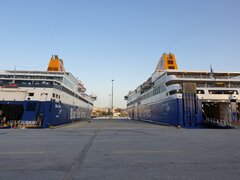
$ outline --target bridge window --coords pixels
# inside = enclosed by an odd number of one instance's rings
[[[182,92],[182,90],[173,90],[169,92],[169,95],[177,94],[181,94]]]
[[[209,94],[238,94],[238,91],[236,90],[209,90]]]
[[[197,90],[197,94],[205,94],[204,90]]]

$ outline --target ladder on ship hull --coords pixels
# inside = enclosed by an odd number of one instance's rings
[[[182,88],[183,92],[182,96],[183,114],[183,121],[182,123],[184,127],[193,127],[202,126],[202,115],[200,109],[200,103],[197,97],[196,91],[197,87],[196,83],[183,83]]]
[[[198,113],[197,115],[198,109],[198,102],[197,98],[196,93],[183,93],[182,102],[183,100],[183,125],[184,127],[193,126],[197,126],[198,124]]]

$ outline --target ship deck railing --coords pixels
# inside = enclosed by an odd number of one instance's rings
[[[179,74],[175,75],[176,77],[181,78],[189,78],[204,79],[212,79],[210,75],[211,74],[203,75],[199,75],[183,74]],[[214,74],[215,79],[231,79],[240,80],[240,76],[230,76],[220,75]]]

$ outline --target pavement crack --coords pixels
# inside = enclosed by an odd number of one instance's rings
[[[76,172],[78,168],[79,169],[83,162],[94,141],[97,135],[101,130],[96,130],[94,133],[89,139],[85,145],[76,158],[71,165],[70,169],[68,170],[63,178],[63,180],[69,180],[74,178],[75,172]]]

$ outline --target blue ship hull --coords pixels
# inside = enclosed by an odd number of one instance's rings
[[[48,101],[44,102],[38,101],[0,101],[0,105],[5,114],[7,121],[16,121],[21,120],[22,125],[23,124],[31,124],[31,123],[36,125],[39,127],[46,128],[50,126],[59,125],[82,119],[89,119],[92,111],[91,107],[87,108],[81,108],[76,106],[60,103],[53,101]]]
[[[169,125],[178,126],[189,128],[201,127],[203,123],[202,110],[201,105],[201,101],[197,100],[195,103],[191,104],[184,105],[184,103],[182,99],[173,99],[171,100],[167,100],[163,101],[153,104],[144,105],[140,105],[130,108],[127,109],[129,115],[131,119],[137,120],[148,121],[156,123]]]

